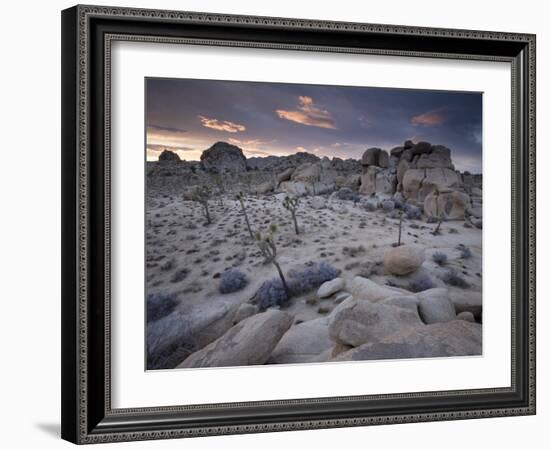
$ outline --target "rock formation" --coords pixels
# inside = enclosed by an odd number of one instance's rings
[[[211,147],[203,152],[201,156],[201,162],[204,169],[210,171],[221,173],[228,172],[236,173],[245,172],[247,168],[247,161],[242,151],[239,147],[223,142],[217,142]]]

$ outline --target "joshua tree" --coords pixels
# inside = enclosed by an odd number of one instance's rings
[[[309,183],[311,183],[313,195],[315,196],[316,194],[316,190],[315,188],[317,180],[318,182],[318,177],[314,175],[313,175],[306,177],[305,181]]]
[[[257,244],[265,258],[266,258],[266,262],[272,263],[276,268],[282,283],[282,284],[288,299],[291,296],[289,288],[281,268],[277,260],[277,250],[275,242],[273,236],[277,229],[277,224],[271,224],[270,226],[269,233],[262,235],[259,231],[255,236]]]
[[[444,216],[440,216],[436,227],[432,233],[435,236],[440,234],[440,230],[441,224],[445,219],[444,220]]]
[[[402,210],[400,213],[400,214],[398,230],[398,240],[396,244],[393,245],[398,246],[400,246],[401,245],[402,229],[403,216],[404,214]]]
[[[253,239],[255,238],[251,228],[246,209],[244,202],[244,194],[243,192],[239,192],[236,197],[240,204],[246,222],[247,228],[251,238]]]
[[[205,216],[207,220],[207,224],[212,224],[209,210],[209,206],[208,202],[211,196],[211,191],[209,187],[203,186],[196,186],[191,195],[192,200],[197,202],[201,204],[203,208]]]
[[[224,205],[223,200],[223,195],[226,193],[225,186],[223,175],[219,173],[215,173],[212,177],[215,184],[219,193],[219,202],[221,207],[225,206]]]
[[[283,207],[286,209],[290,211],[294,224],[296,234],[299,234],[299,230],[297,222],[296,213],[299,204],[299,200],[298,197],[294,197],[286,196],[284,200],[283,201]]]

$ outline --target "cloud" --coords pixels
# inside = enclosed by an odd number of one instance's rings
[[[147,149],[154,152],[161,152],[166,149],[166,150],[175,151],[190,151],[195,150],[195,149],[191,147],[181,146],[170,145],[154,144],[147,144]]]
[[[147,125],[148,130],[162,132],[162,131],[172,133],[185,133],[188,131],[183,129],[175,127],[170,127],[153,124],[148,124],[150,125]]]
[[[199,114],[199,118],[203,127],[214,129],[219,131],[223,131],[231,133],[235,133],[245,131],[246,127],[243,125],[235,123],[228,121],[221,121],[217,119],[209,118]]]
[[[244,140],[233,138],[229,138],[228,141],[233,144],[235,145],[239,145],[249,147],[255,147],[273,142],[273,141],[264,140],[258,139],[254,139]]]
[[[264,157],[271,156],[274,154],[273,153],[265,151],[251,149],[249,150],[244,149],[243,152],[247,157]]]
[[[410,119],[410,124],[417,126],[434,126],[442,124],[446,121],[446,108],[439,108],[415,116]]]
[[[275,111],[279,118],[287,120],[304,125],[330,129],[336,129],[334,121],[328,111],[322,109],[315,105],[313,99],[307,96],[298,96],[299,104],[296,111],[290,111],[279,109]]]

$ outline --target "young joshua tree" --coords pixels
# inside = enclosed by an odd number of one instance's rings
[[[255,239],[254,234],[253,234],[249,220],[244,202],[245,197],[243,192],[239,192],[236,197],[240,204],[245,220],[249,234],[252,239]]]
[[[315,189],[318,178],[317,176],[311,175],[306,178],[305,181],[311,184],[312,188],[312,192],[315,197],[316,194],[316,189]]]
[[[191,195],[192,200],[197,202],[202,205],[207,222],[208,225],[212,223],[209,209],[209,205],[208,203],[211,196],[211,190],[206,186],[196,186]]]
[[[299,204],[299,200],[298,197],[294,197],[286,196],[284,200],[283,201],[283,207],[286,209],[291,213],[294,224],[296,234],[299,234],[299,230],[297,222],[296,213]]]
[[[400,216],[398,230],[399,228],[398,237],[398,241],[396,245],[396,246],[400,246],[401,245],[402,227],[403,215],[403,211],[401,211]]]
[[[216,185],[219,195],[219,202],[221,207],[224,207],[223,196],[224,195],[226,191],[225,186],[223,175],[219,173],[216,173],[212,175],[215,186]]]
[[[262,253],[266,259],[266,261],[272,263],[276,268],[286,294],[287,298],[291,298],[291,293],[281,268],[277,260],[277,250],[275,242],[273,236],[277,229],[277,224],[271,224],[270,226],[269,233],[263,235],[259,232],[255,234],[256,242]]]

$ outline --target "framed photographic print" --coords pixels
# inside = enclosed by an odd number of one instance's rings
[[[62,12],[62,185],[63,189],[62,372],[62,437],[76,444],[535,414],[535,35],[88,6],[76,6]]]

